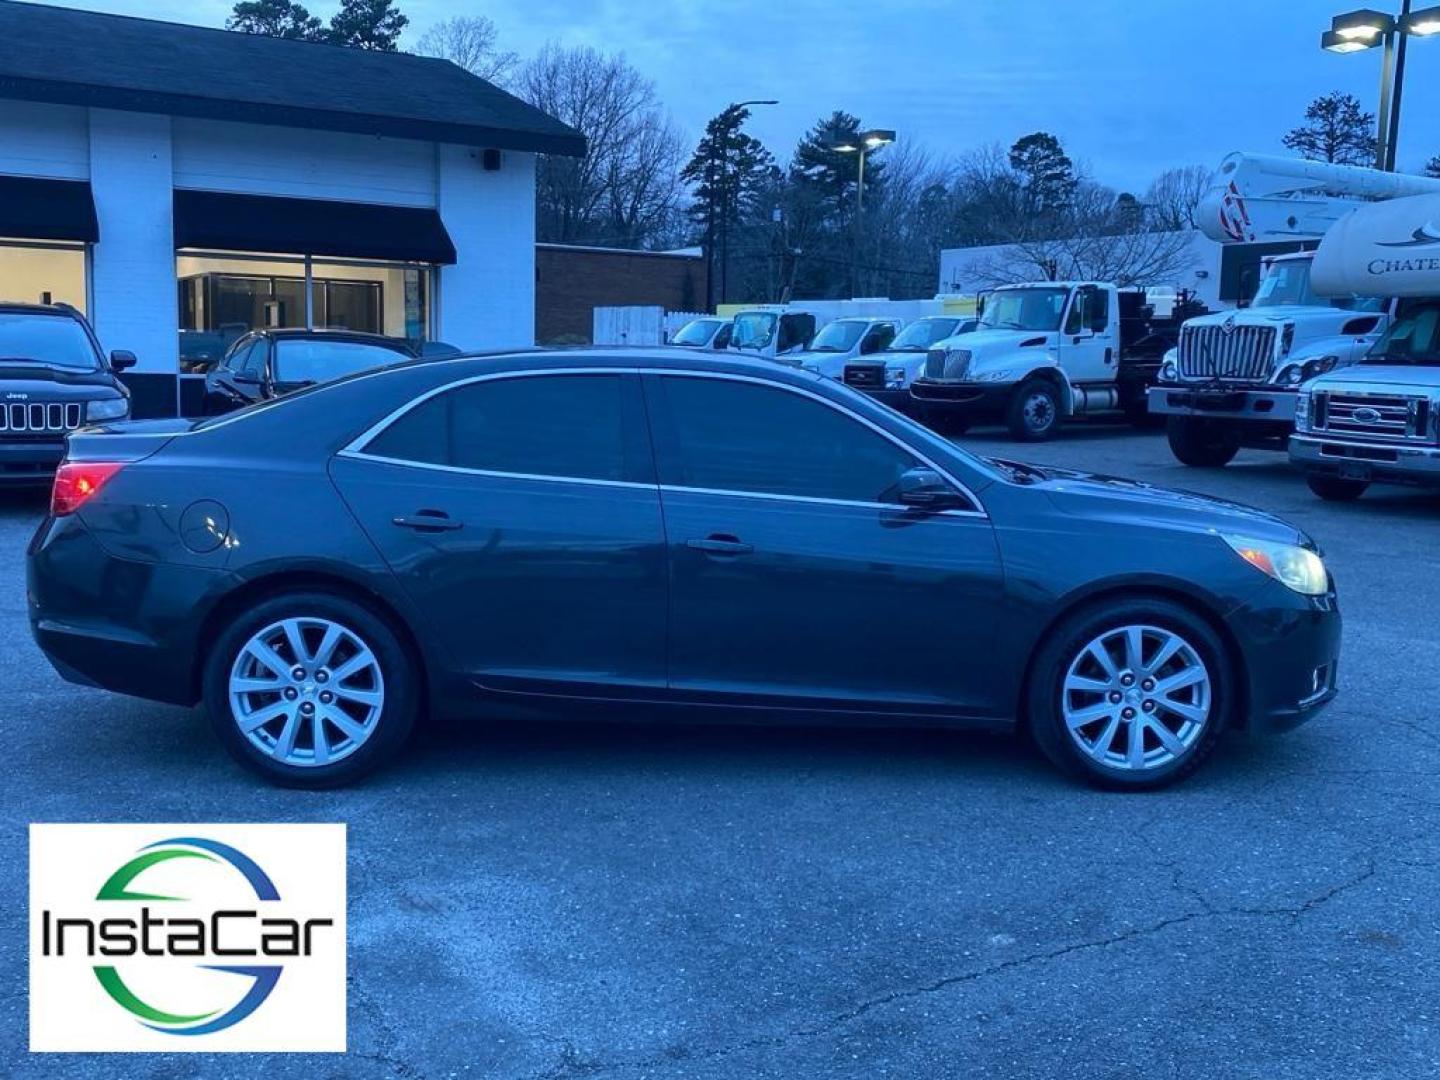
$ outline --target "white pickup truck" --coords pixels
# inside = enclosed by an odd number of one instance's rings
[[[1421,195],[1367,206],[1340,220],[1324,238],[1314,260],[1315,287],[1338,294],[1375,291],[1399,298],[1388,331],[1352,366],[1341,368],[1307,382],[1296,400],[1295,433],[1289,440],[1289,456],[1318,496],[1335,501],[1359,498],[1373,481],[1440,487],[1440,195]]]
[[[1035,441],[1051,438],[1066,417],[1115,413],[1140,421],[1145,419],[1145,390],[1159,368],[1163,352],[1173,343],[1178,316],[1168,329],[1155,322],[1143,290],[1120,290],[1111,282],[1046,282],[1003,286],[986,295],[977,325],[971,331],[939,342],[928,351],[922,375],[910,384],[915,412],[935,425],[962,431],[975,422],[1002,420],[1016,439]]]

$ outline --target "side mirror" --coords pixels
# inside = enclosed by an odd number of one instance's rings
[[[138,359],[133,352],[126,350],[113,350],[110,355],[110,364],[113,370],[118,372],[132,368],[137,365]]]
[[[906,470],[898,480],[898,498],[902,505],[933,510],[942,510],[962,505],[960,497],[935,470],[923,466]]]

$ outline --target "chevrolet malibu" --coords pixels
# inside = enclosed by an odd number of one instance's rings
[[[317,787],[348,782],[392,759],[422,714],[485,714],[517,723],[536,717],[709,717],[763,724],[808,721],[1025,730],[1052,761],[1083,781],[1119,789],[1156,788],[1193,772],[1228,728],[1283,730],[1313,715],[1333,697],[1341,625],[1333,583],[1311,539],[1263,512],[1132,482],[975,457],[834,380],[784,366],[676,350],[523,353],[401,364],[343,379],[215,419],[120,422],[74,433],[28,558],[28,609],[35,639],[65,679],[159,701],[203,705],[219,739],[239,761],[277,784]]]

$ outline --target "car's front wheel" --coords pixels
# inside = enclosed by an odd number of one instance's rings
[[[1012,436],[1020,441],[1034,442],[1043,441],[1052,437],[1060,425],[1061,405],[1059,393],[1053,384],[1043,379],[1037,378],[1022,383],[1012,395],[1006,414],[1006,423]]]
[[[1223,420],[1178,416],[1171,416],[1167,424],[1167,438],[1173,454],[1180,462],[1188,466],[1209,468],[1222,467],[1230,462],[1240,450],[1240,432],[1237,425]]]
[[[310,788],[333,787],[359,778],[391,759],[414,726],[420,697],[416,664],[389,622],[367,607],[336,594],[305,591],[274,596],[243,612],[220,631],[206,660],[203,679],[203,701],[218,738],[238,761],[276,784]]]
[[[1347,502],[1359,499],[1369,487],[1369,481],[1353,480],[1321,474],[1311,473],[1306,476],[1307,485],[1314,494],[1327,501]]]
[[[1058,766],[1096,786],[1126,790],[1152,789],[1168,785],[1192,773],[1214,749],[1234,699],[1232,670],[1222,642],[1207,622],[1184,607],[1163,599],[1108,602],[1064,621],[1042,645],[1033,666],[1026,719],[1036,743]]]

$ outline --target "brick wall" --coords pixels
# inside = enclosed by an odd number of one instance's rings
[[[535,264],[535,337],[537,344],[590,343],[593,308],[601,306],[659,305],[668,310],[696,311],[705,303],[706,273],[703,257],[537,244]]]

